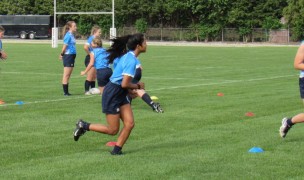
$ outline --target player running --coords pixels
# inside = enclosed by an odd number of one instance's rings
[[[114,70],[109,83],[105,86],[104,91],[102,95],[102,110],[106,115],[107,125],[99,124],[93,124],[80,120],[76,124],[76,128],[74,132],[74,140],[78,141],[79,137],[83,135],[87,131],[93,131],[97,132],[111,135],[115,135],[119,132],[120,128],[120,118],[123,123],[123,127],[120,132],[117,140],[116,144],[111,152],[112,155],[122,155],[122,149],[130,134],[135,125],[134,118],[130,102],[127,97],[128,91],[131,89],[144,89],[144,83],[140,82],[133,84],[132,80],[135,74],[137,57],[142,53],[146,52],[147,45],[146,40],[143,34],[135,34],[127,36],[114,38],[112,46],[113,50],[110,54],[112,61],[120,55],[123,54],[123,50],[127,47],[129,52],[122,56]]]

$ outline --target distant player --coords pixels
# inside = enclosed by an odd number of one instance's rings
[[[0,28],[0,59],[3,60],[7,59],[7,54],[4,52],[2,44],[2,40],[1,39],[3,38],[5,31],[5,30],[1,25]],[[0,101],[0,105],[5,104],[5,103],[1,98]]]
[[[76,124],[76,128],[74,132],[74,140],[76,141],[87,131],[93,131],[97,132],[111,135],[115,135],[120,132],[116,144],[114,148],[111,152],[112,155],[122,155],[122,148],[127,140],[135,124],[132,109],[129,101],[127,97],[128,91],[131,89],[144,89],[144,83],[140,82],[136,84],[132,84],[132,79],[135,74],[136,64],[137,58],[140,54],[145,52],[147,47],[146,40],[143,34],[135,34],[130,36],[118,37],[113,39],[112,50],[109,57],[113,60],[123,53],[122,51],[127,47],[129,52],[122,56],[116,66],[110,79],[110,82],[105,86],[104,91],[102,95],[102,110],[106,115],[107,125],[97,124],[93,124],[80,120]],[[120,131],[120,119],[121,119],[123,123],[123,127]]]
[[[64,96],[68,96],[72,95],[69,92],[69,80],[73,70],[75,64],[76,52],[76,40],[74,36],[74,34],[77,30],[77,27],[75,22],[73,21],[68,21],[64,27],[63,30],[64,37],[63,41],[63,45],[62,50],[60,54],[59,58],[63,60],[64,71],[63,74],[62,83],[64,94]]]
[[[101,29],[99,26],[95,25],[94,25],[91,30],[91,34],[84,46],[84,49],[87,55],[86,55],[84,63],[85,63],[85,67],[87,67],[90,61],[90,54],[92,51],[93,50],[91,44],[92,42],[95,37],[100,37],[101,35]],[[96,71],[95,67],[93,67],[87,72],[86,73],[87,75],[86,80],[84,84],[85,90],[85,95],[90,95],[91,93],[89,92],[90,88],[95,88]]]
[[[84,71],[80,71],[82,76],[86,74],[91,71],[92,68],[96,69],[97,73],[97,78],[100,94],[102,94],[104,87],[109,81],[112,74],[112,70],[110,67],[109,61],[107,57],[108,57],[108,54],[104,48],[102,48],[102,42],[101,37],[97,36],[99,37],[95,37],[91,43],[92,45],[92,50],[90,54],[90,61],[87,67]]]
[[[2,42],[1,38],[2,39],[3,38],[5,31],[5,30],[1,25],[0,28],[0,59],[3,60],[7,59],[7,55],[3,49]]]
[[[300,95],[303,102],[304,104],[304,41],[302,41],[300,47],[299,47],[294,60],[294,68],[301,71],[300,72],[299,81]],[[304,113],[301,113],[289,118],[286,117],[282,119],[282,124],[279,130],[281,138],[285,138],[288,132],[292,126],[298,123],[303,123],[304,121]]]

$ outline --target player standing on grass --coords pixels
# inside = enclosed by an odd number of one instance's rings
[[[5,31],[5,30],[1,25],[0,28],[0,59],[3,60],[7,59],[7,54],[4,52],[2,44],[2,40],[1,39],[3,38]],[[0,99],[0,105],[2,104],[6,104],[5,103],[4,101]]]
[[[1,25],[0,28],[0,59],[4,60],[7,59],[7,55],[3,49],[2,42],[1,38],[2,39],[3,38],[5,31],[5,30]]]
[[[69,80],[73,70],[75,64],[76,52],[76,41],[74,35],[77,29],[76,23],[73,21],[68,21],[64,27],[63,30],[64,37],[63,41],[63,45],[62,50],[60,54],[59,58],[63,60],[64,71],[63,74],[62,83],[64,94],[64,96],[68,96],[72,95],[69,92]]]
[[[93,50],[91,44],[94,38],[96,37],[100,37],[101,33],[101,29],[99,26],[95,25],[94,25],[91,30],[91,34],[84,46],[84,49],[87,55],[86,54],[85,61],[85,67],[87,67],[89,65],[90,61],[90,54],[92,51]],[[89,89],[91,88],[95,88],[96,70],[93,66],[86,74],[87,74],[86,80],[84,85],[85,89],[85,95],[90,95]]]
[[[93,48],[90,54],[90,61],[86,69],[80,73],[82,74],[80,75],[84,75],[92,70],[90,69],[94,67],[96,68],[93,68],[97,70],[97,76],[98,86],[101,94],[102,94],[104,87],[109,81],[110,78],[112,74],[112,70],[110,67],[109,61],[107,57],[108,57],[108,54],[104,48],[102,48],[102,42],[101,37],[95,37],[92,42],[92,46]]]
[[[299,81],[300,95],[303,102],[304,104],[304,41],[302,41],[300,47],[299,47],[294,60],[294,68],[301,71],[300,72]],[[282,124],[279,131],[282,138],[285,138],[288,132],[293,125],[299,123],[303,123],[304,121],[304,113],[300,113],[290,118],[289,118],[286,117],[282,119]]]
[[[105,86],[104,91],[102,95],[102,110],[106,115],[107,125],[97,124],[93,124],[80,120],[76,124],[76,128],[74,132],[74,140],[76,141],[87,131],[93,131],[111,135],[115,135],[119,132],[120,128],[120,118],[124,125],[119,134],[118,139],[114,148],[111,152],[112,155],[121,155],[123,146],[127,140],[134,126],[134,120],[133,113],[131,107],[130,102],[127,97],[128,91],[131,89],[144,89],[144,83],[140,82],[134,85],[131,81],[135,74],[136,64],[137,58],[141,53],[145,52],[147,47],[146,40],[143,34],[135,34],[127,36],[114,38],[112,46],[117,51],[113,51],[110,53],[110,57],[112,53],[118,55],[123,54],[122,50],[127,46],[129,52],[122,56],[114,70],[109,83]]]

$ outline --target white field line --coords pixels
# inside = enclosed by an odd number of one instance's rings
[[[149,90],[149,91],[153,91],[166,90],[171,89],[186,88],[202,86],[216,85],[223,84],[229,84],[233,83],[246,82],[259,81],[275,79],[282,78],[291,77],[296,75],[286,75],[284,76],[277,76],[265,78],[258,78],[243,80],[224,80],[224,82],[207,83],[199,84],[190,85],[182,86],[177,86],[162,88]]]
[[[62,73],[58,74],[50,73],[38,73],[32,72],[34,73],[28,72],[0,72],[1,75],[1,73],[4,74],[19,74],[23,75],[27,74],[32,75],[47,75],[58,76],[62,76]]]
[[[246,82],[259,81],[275,79],[284,78],[295,76],[296,75],[286,75],[284,76],[276,76],[272,77],[258,78],[242,80],[224,80],[224,82],[206,83],[189,85],[181,86],[177,86],[162,88],[147,90],[148,92],[155,91],[166,90],[182,88],[189,88],[193,87],[206,86],[224,84],[229,84],[242,82]],[[67,97],[65,98],[49,100],[45,100],[29,102],[24,102],[24,105],[31,104],[45,103],[54,102],[64,101],[71,100],[84,99],[89,98],[96,97],[96,95],[88,96],[81,95],[79,96]],[[3,104],[5,105],[0,105],[0,107],[11,106],[19,106],[16,104]]]
[[[84,96],[85,95],[81,96],[75,96],[72,98],[73,97],[68,97],[59,99],[47,100],[36,101],[30,102],[22,102],[24,103],[23,105],[31,104],[36,104],[45,103],[54,102],[65,101],[70,100],[85,99],[93,97],[96,97],[96,95],[88,96]],[[4,105],[0,105],[0,107],[3,106],[1,107],[10,106],[14,106],[14,105],[18,106],[22,106],[22,105],[14,104],[2,104]]]
[[[43,73],[27,72],[1,72],[0,70],[0,75],[1,73],[4,74],[14,74],[27,75],[25,74],[32,75],[43,75],[60,76],[61,78],[62,74],[62,73],[55,74],[53,73]],[[170,80],[190,80],[188,79],[195,80],[211,80],[213,79],[201,78],[196,78],[198,79],[190,78],[176,78],[172,77],[174,78],[160,77],[151,77],[145,76],[144,79],[160,79],[167,80],[165,79]],[[73,79],[84,78],[87,76],[83,76],[76,74],[73,73],[71,77]],[[205,67],[207,68],[203,68],[203,69],[216,68],[214,67]]]

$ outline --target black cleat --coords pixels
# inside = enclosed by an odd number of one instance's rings
[[[157,112],[158,113],[163,113],[164,112],[162,108],[161,108],[159,103],[154,103],[153,106],[153,111]]]
[[[280,132],[280,136],[283,138],[285,138],[287,134],[291,127],[291,125],[290,127],[287,123],[288,118],[283,118],[282,120],[282,124],[279,131]]]
[[[122,151],[114,152],[114,150],[110,152],[112,156],[113,155],[123,155]]]
[[[73,134],[74,138],[75,141],[79,141],[77,140],[81,137],[79,136],[85,135],[83,134],[87,131],[84,129],[84,124],[87,122],[84,122],[84,121],[80,119],[76,124],[76,129],[75,129]]]

